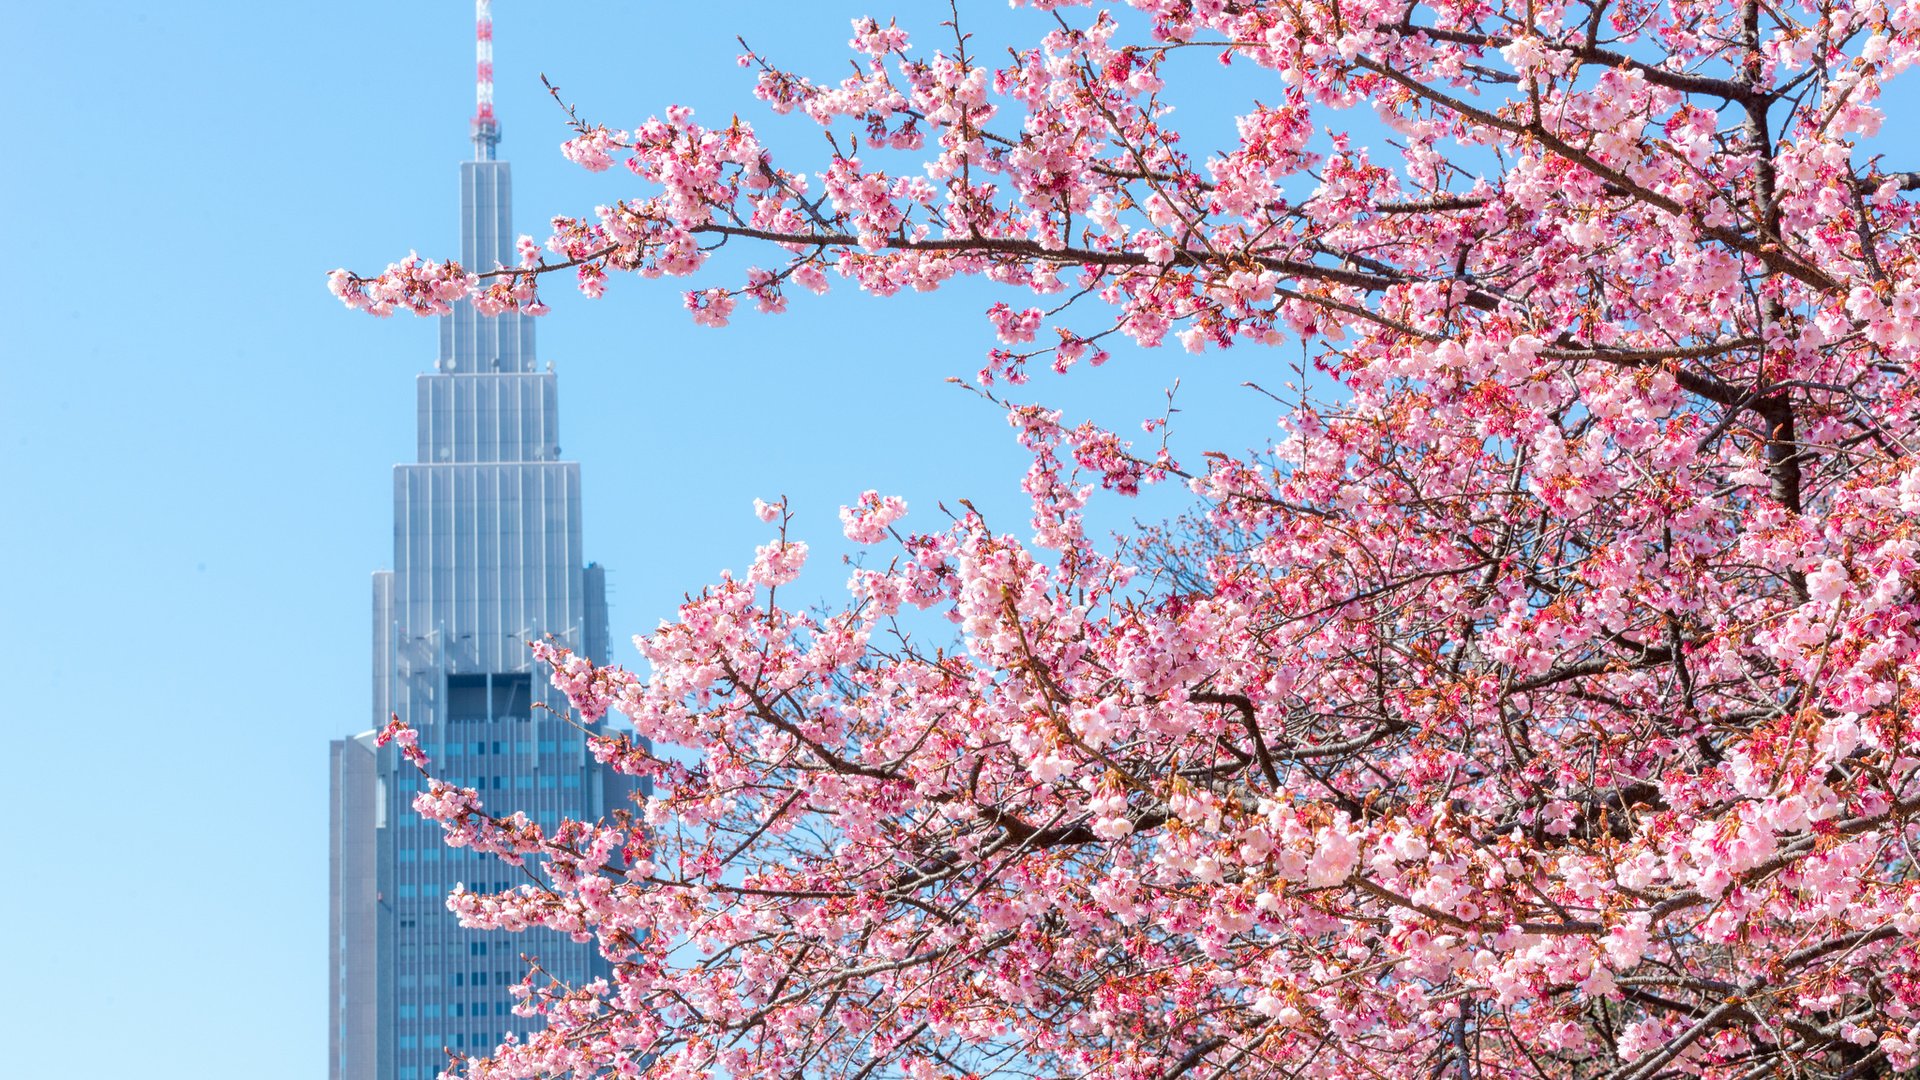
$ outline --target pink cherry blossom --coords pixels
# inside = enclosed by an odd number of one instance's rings
[[[818,160],[789,162],[740,117],[713,125],[672,107],[625,131],[578,121],[564,152],[587,169],[628,168],[634,195],[556,224],[509,269],[407,258],[375,276],[329,275],[341,302],[366,312],[539,311],[538,280],[565,270],[591,296],[630,280],[680,277],[695,321],[726,326],[743,298],[770,315],[840,282],[883,298],[977,277],[1009,292],[986,307],[979,397],[1003,411],[1028,461],[1023,521],[966,512],[910,532],[901,500],[868,491],[840,513],[847,539],[868,546],[840,604],[787,606],[806,556],[783,501],[754,505],[779,534],[637,643],[640,665],[597,666],[546,643],[533,651],[581,718],[624,713],[635,732],[594,737],[595,757],[652,782],[652,795],[605,821],[540,826],[437,781],[417,806],[456,843],[525,863],[542,885],[449,898],[465,925],[513,931],[544,925],[598,943],[614,974],[578,987],[529,976],[514,1007],[543,1026],[455,1069],[476,1079],[548,1076],[950,1078],[997,1075],[1334,1080],[1866,1078],[1920,1065],[1920,728],[1920,237],[1891,84],[1920,58],[1920,6],[1871,0],[1784,5],[1133,0],[1118,14],[1068,0],[1033,0],[1035,41],[987,44],[965,28],[854,21],[851,66],[810,77],[749,51],[741,96],[830,136]],[[1125,433],[1001,392],[1108,360],[1111,334],[1239,364],[1274,407],[1274,441],[1246,450],[1198,416],[1171,409]],[[1186,516],[1099,538],[1088,505],[1172,483],[1192,498]],[[1236,124],[1180,129],[1187,103],[1241,94]],[[705,257],[722,239],[756,254],[723,273]]]
[[[906,502],[897,496],[881,497],[877,491],[867,490],[853,507],[841,507],[840,516],[845,536],[856,543],[867,544],[878,543],[886,539],[890,527],[907,513]]]

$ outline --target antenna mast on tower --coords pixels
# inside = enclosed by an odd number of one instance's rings
[[[495,159],[495,150],[500,139],[500,129],[493,109],[493,74],[491,0],[476,0],[476,111],[472,121],[472,137],[477,161],[490,161]]]

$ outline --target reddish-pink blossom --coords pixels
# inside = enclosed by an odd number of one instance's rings
[[[1912,173],[1879,156],[1888,81],[1920,59],[1920,6],[1866,0],[1775,6],[1131,0],[1131,17],[1064,0],[1028,0],[1051,13],[1039,41],[999,53],[966,35],[854,21],[852,68],[817,81],[747,54],[761,102],[833,136],[823,160],[792,169],[740,118],[713,128],[675,107],[626,132],[580,123],[565,152],[590,170],[624,159],[641,191],[520,246],[520,266],[480,272],[412,256],[374,277],[329,276],[342,302],[370,312],[539,311],[538,279],[565,269],[593,296],[619,278],[701,275],[715,241],[757,244],[757,267],[685,292],[696,322],[725,326],[743,296],[770,314],[839,278],[880,297],[977,276],[1013,291],[984,313],[997,342],[979,376],[1030,458],[1018,528],[968,511],[921,534],[903,531],[904,503],[869,492],[841,512],[846,535],[869,549],[839,607],[783,607],[806,556],[780,501],[755,508],[780,534],[637,644],[644,673],[535,649],[582,718],[625,713],[637,734],[594,738],[595,757],[654,782],[650,799],[609,821],[541,828],[437,782],[419,800],[450,840],[532,865],[548,887],[450,899],[468,926],[558,929],[599,943],[615,973],[589,986],[522,985],[516,1008],[545,1027],[461,1068],[471,1076],[1093,1076],[1431,1080],[1435,1077],[1862,1077],[1920,1066],[1920,728],[1920,253]],[[1237,361],[1276,402],[1277,442],[1245,452],[1182,412],[1142,424],[1148,442],[994,394],[1041,363],[1065,372],[1115,334]],[[1214,78],[1218,62],[1265,79],[1223,144],[1183,140],[1164,88]],[[1086,503],[1173,479],[1193,494],[1188,517],[1101,542],[1085,526]],[[1340,134],[1363,105],[1393,138]]]

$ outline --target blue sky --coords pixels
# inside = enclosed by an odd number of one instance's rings
[[[326,1074],[326,740],[368,726],[368,573],[391,564],[390,466],[413,453],[413,376],[432,363],[436,325],[404,316],[382,322],[343,310],[323,288],[329,268],[377,269],[413,248],[438,257],[457,253],[457,163],[470,153],[472,5],[458,0],[292,4],[27,2],[0,3],[0,200],[11,224],[0,273],[10,329],[0,337],[0,612],[16,659],[4,724],[18,853],[0,895],[1,961],[21,1014],[6,1071],[24,1076],[138,1068],[150,1078]],[[680,283],[621,281],[598,303],[552,288],[538,348],[560,371],[562,450],[585,468],[587,556],[610,567],[616,644],[670,615],[681,595],[748,561],[769,532],[750,514],[751,499],[787,494],[820,558],[805,583],[827,596],[843,581],[836,509],[869,487],[905,496],[926,528],[940,499],[968,498],[1009,529],[1025,523],[1017,483],[1026,463],[999,413],[943,381],[975,372],[993,341],[981,311],[1003,295],[975,285],[881,304],[844,287],[776,318],[743,313],[723,332],[693,327],[680,308]],[[775,140],[811,153],[819,138],[805,122],[776,122],[751,101],[734,34],[801,68],[837,78],[852,15],[895,13],[925,41],[941,40],[945,3],[604,3],[496,3],[497,96],[521,232],[628,192],[621,173],[590,177],[560,158],[561,117],[537,82],[544,70],[589,117],[628,126],[676,101],[720,118],[738,110]],[[1164,387],[1182,378],[1181,404],[1208,419],[1185,446],[1240,448],[1265,437],[1272,410],[1239,381],[1280,378],[1292,356],[1231,355],[1232,364],[1166,350],[1035,382],[1024,395],[1127,426],[1162,410]],[[980,2],[980,47],[995,49],[1041,20]],[[1166,509],[1122,504],[1105,511],[1111,521]],[[1208,123],[1224,143],[1232,115],[1222,109]]]

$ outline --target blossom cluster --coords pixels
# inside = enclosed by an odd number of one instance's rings
[[[743,119],[708,127],[677,107],[627,130],[581,123],[564,152],[587,169],[628,168],[643,194],[574,218],[491,276],[417,258],[331,285],[351,307],[436,314],[461,301],[528,310],[538,278],[565,269],[596,296],[613,276],[692,277],[717,239],[756,243],[765,259],[736,286],[702,283],[686,295],[695,320],[724,326],[744,296],[769,313],[837,278],[882,297],[977,276],[1020,293],[984,313],[996,345],[979,377],[1028,454],[1029,519],[1015,532],[974,513],[912,533],[902,501],[868,491],[841,512],[846,537],[869,548],[841,606],[801,611],[783,604],[807,562],[780,501],[756,507],[775,530],[741,577],[724,576],[637,643],[639,671],[536,650],[579,716],[626,715],[635,731],[593,740],[596,757],[654,783],[630,814],[541,830],[440,785],[420,799],[453,840],[527,862],[550,886],[450,901],[469,926],[559,929],[599,944],[613,975],[585,986],[523,985],[517,1005],[544,1027],[462,1067],[473,1078],[1060,1075],[1426,1080],[1439,1076],[1850,1078],[1920,1067],[1920,474],[1920,244],[1911,174],[1874,156],[1884,86],[1920,58],[1920,3],[1854,0],[1779,5],[1130,0],[1138,22],[1067,0],[1037,0],[1042,37],[986,63],[961,29],[935,46],[872,18],[853,23],[851,74],[820,82],[747,54],[764,105],[833,136],[817,169],[785,169]],[[1277,439],[1250,451],[1152,445],[996,393],[1038,364],[1100,363],[1108,335],[1206,353],[1284,344],[1308,357],[1276,403]],[[1162,92],[1225,63],[1270,80],[1213,156],[1191,156]],[[1178,482],[1194,497],[1190,516],[1102,543],[1085,526],[1088,500]],[[1364,103],[1395,136],[1374,149],[1328,129]]]

